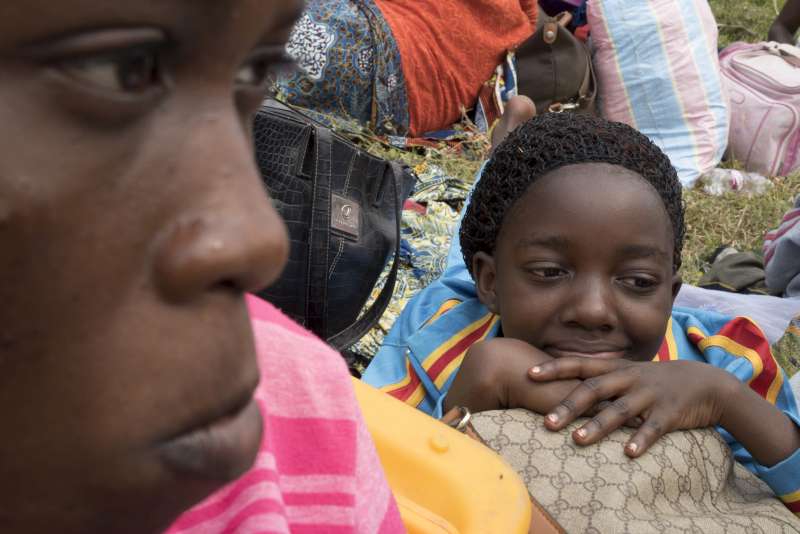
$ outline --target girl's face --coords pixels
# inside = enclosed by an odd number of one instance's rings
[[[250,398],[259,378],[243,293],[269,284],[280,272],[288,250],[284,228],[266,196],[254,163],[249,133],[251,116],[261,101],[270,64],[281,60],[282,46],[303,3],[298,0],[29,0],[0,2],[0,316],[0,529],[4,532],[156,532],[179,513],[248,468],[258,449],[262,421]]]
[[[571,356],[649,360],[656,355],[664,336],[673,300],[680,286],[680,280],[673,272],[673,236],[670,221],[659,195],[641,177],[623,168],[605,164],[594,163],[565,166],[535,181],[506,215],[497,241],[494,256],[478,253],[473,266],[481,300],[500,316],[504,336],[526,341],[554,357]]]

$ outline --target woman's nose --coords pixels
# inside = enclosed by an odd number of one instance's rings
[[[611,281],[607,281],[601,276],[588,276],[573,285],[571,294],[567,304],[561,309],[562,321],[566,324],[588,330],[610,331],[616,328],[618,319],[611,285]]]
[[[176,167],[187,179],[186,206],[170,226],[164,230],[157,248],[155,266],[157,283],[161,292],[171,301],[189,300],[208,291],[223,289],[252,292],[265,288],[280,275],[288,256],[288,240],[284,223],[272,205],[255,166],[251,141],[246,130],[242,128],[237,114],[232,112],[228,117],[206,118],[201,129],[194,129],[194,138],[183,144]]]

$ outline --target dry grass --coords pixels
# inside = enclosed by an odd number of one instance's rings
[[[750,197],[736,193],[731,193],[718,197],[708,195],[698,190],[689,191],[685,194],[686,208],[687,238],[684,251],[682,275],[687,282],[696,283],[708,265],[705,258],[721,244],[730,244],[741,250],[752,250],[760,253],[763,243],[763,236],[767,231],[776,227],[781,217],[790,206],[792,198],[800,192],[800,174],[793,177],[773,180],[774,186],[767,192],[762,195]]]

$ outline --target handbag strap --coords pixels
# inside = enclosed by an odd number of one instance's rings
[[[784,60],[793,66],[800,68],[800,50],[798,47],[784,43],[779,45],[778,48],[779,53]]]
[[[364,336],[375,323],[380,319],[389,303],[393,294],[399,268],[401,243],[400,232],[402,213],[402,201],[399,184],[403,170],[397,162],[388,162],[387,170],[390,174],[394,196],[395,216],[395,248],[393,262],[390,272],[380,293],[371,306],[352,324],[338,333],[329,337],[327,341],[330,345],[339,350],[349,347]]]
[[[558,36],[558,26],[568,31],[567,28],[572,19],[572,14],[568,12],[564,11],[555,16],[544,21],[541,31],[543,32],[543,38],[544,42],[550,45],[554,44]]]
[[[588,102],[590,103],[594,101],[596,97],[596,77],[592,60],[591,55],[587,52],[587,67],[584,79],[579,90],[579,102],[582,106]]]
[[[332,136],[330,130],[321,126],[315,126],[314,146],[315,169],[311,201],[311,220],[308,239],[308,250],[306,312],[307,327],[313,331],[324,332],[327,307],[327,289],[328,275],[327,254],[330,238],[331,184],[331,166]],[[322,255],[314,252],[322,249]]]
[[[780,57],[794,67],[800,67],[800,48],[786,43],[781,43],[773,41],[765,42],[753,46],[753,49],[765,51],[773,55]]]

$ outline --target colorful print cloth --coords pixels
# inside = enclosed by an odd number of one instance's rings
[[[408,103],[399,50],[393,35],[382,14],[372,0],[310,0],[293,30],[286,48],[288,54],[297,64],[299,69],[281,74],[277,81],[277,91],[280,99],[322,114],[319,118],[324,119],[325,114],[349,117],[377,132],[404,134],[409,126]]]
[[[785,333],[773,346],[773,351],[776,358],[789,377],[800,378],[798,374],[800,371],[800,313],[794,318],[793,318]]]
[[[403,212],[401,232],[401,261],[396,284],[390,304],[376,326],[351,349],[357,355],[356,372],[363,372],[371,357],[377,353],[385,337],[411,298],[436,279],[444,271],[447,251],[459,220],[459,210],[471,188],[472,182],[458,179],[448,175],[435,164],[421,163],[414,170],[418,177],[416,189]],[[370,300],[377,298],[390,269],[388,265],[378,280]]]
[[[460,121],[466,111],[475,109],[474,121],[484,132],[503,111],[503,102],[516,94],[515,73],[508,52],[533,34],[538,9],[535,0],[391,0],[310,0],[290,37],[286,51],[300,68],[280,74],[276,86],[279,99],[293,105],[310,109],[316,118],[327,125],[327,115],[352,118],[379,134],[425,138],[431,136],[440,137],[439,132]]]
[[[264,431],[260,453],[253,468],[243,476],[179,518],[167,534],[201,534],[234,533],[241,534],[294,533],[311,534],[406,533],[380,464],[373,444],[357,405],[350,378],[340,356],[311,334],[292,322],[270,304],[251,297],[250,307],[258,357],[262,376],[256,396],[264,419]]]

